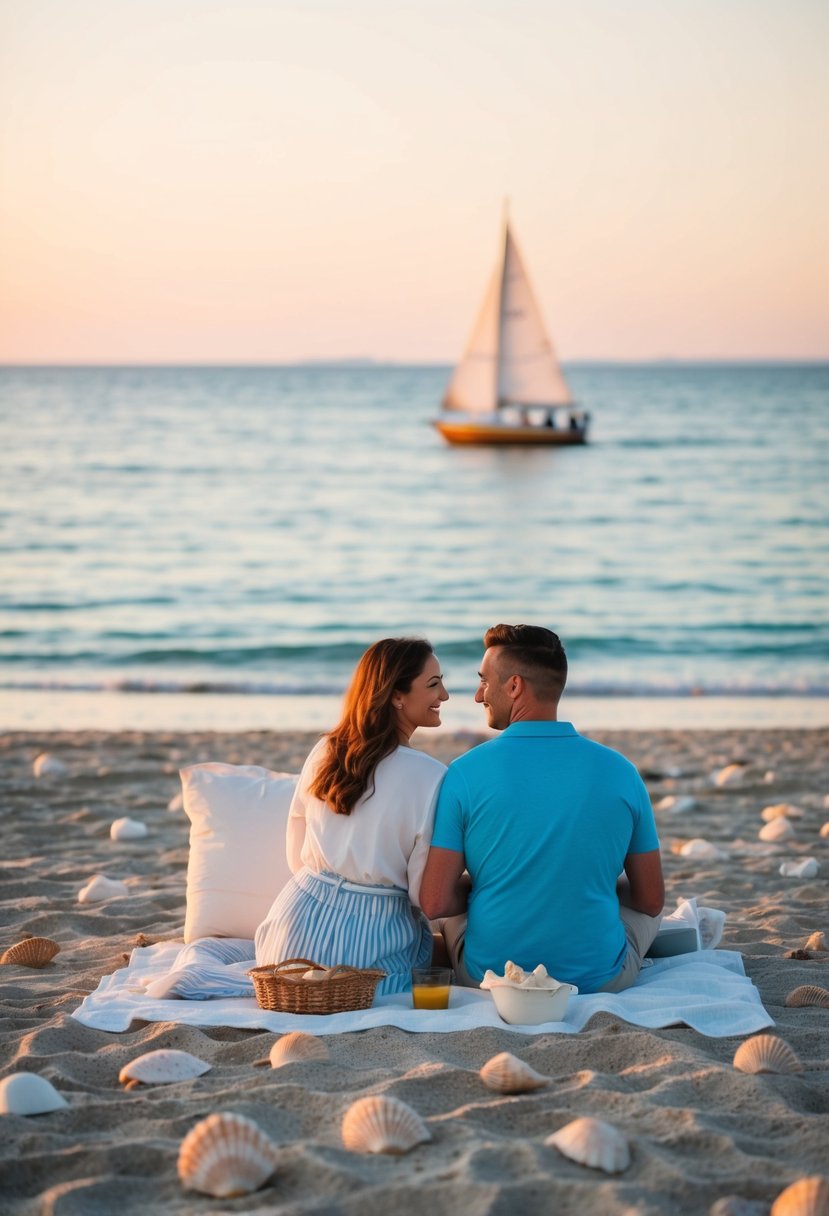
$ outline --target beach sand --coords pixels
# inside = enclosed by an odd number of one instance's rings
[[[829,730],[665,732],[592,732],[638,764],[656,805],[669,795],[697,800],[691,811],[657,810],[670,909],[682,895],[728,913],[722,947],[739,950],[780,1035],[804,1061],[821,1064],[798,1075],[744,1075],[731,1067],[738,1038],[710,1039],[683,1027],[647,1032],[602,1013],[577,1035],[520,1036],[507,1030],[482,1029],[466,1034],[411,1034],[392,1028],[329,1037],[330,1061],[271,1070],[252,1066],[268,1052],[274,1036],[261,1032],[137,1023],[124,1035],[92,1031],[69,1016],[103,976],[123,966],[133,948],[182,935],[189,826],[183,811],[169,811],[182,765],[211,759],[297,772],[316,735],[284,733],[8,733],[0,737],[2,814],[2,949],[29,934],[54,938],[62,950],[44,970],[2,967],[2,1075],[30,1070],[48,1078],[70,1102],[69,1108],[37,1117],[0,1117],[0,1212],[17,1216],[225,1212],[401,1213],[705,1213],[726,1196],[741,1198],[717,1211],[761,1214],[787,1185],[803,1175],[829,1174],[829,1009],[786,1007],[784,998],[797,985],[829,986],[829,952],[802,950],[810,934],[829,931],[829,838],[818,834],[829,817]],[[225,1109],[251,1117],[279,1144],[279,1166],[270,1184],[259,1192],[229,1201],[183,1191],[175,1168],[181,1139],[204,1115]],[[339,1134],[343,1113],[356,1096],[385,1093],[404,1099],[425,1118],[434,1139],[402,1157],[364,1157],[345,1151]],[[632,1139],[632,1162],[625,1172],[612,1176],[571,1163],[543,1140],[580,1114],[609,1119]],[[143,1051],[163,1046],[188,1050],[212,1064],[212,1071],[194,1081],[125,1092],[118,1082],[119,1068]],[[500,1096],[482,1087],[477,1070],[501,1050],[510,1050],[553,1079],[548,1087],[523,1096]],[[793,842],[770,846],[758,840],[762,808],[780,802],[801,807]],[[126,880],[131,897],[109,904],[78,904],[77,892],[96,871]],[[478,741],[472,736],[422,734],[414,742],[447,760]],[[115,843],[109,837],[110,823],[123,815],[142,820],[150,830],[145,840]],[[684,841],[699,836],[719,846],[723,859],[696,861],[673,851]],[[781,878],[780,860],[814,856],[823,868],[813,879]],[[44,751],[64,761],[65,775],[34,777],[33,760]],[[711,775],[734,763],[742,765],[734,782],[717,787]]]

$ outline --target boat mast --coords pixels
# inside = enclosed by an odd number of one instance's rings
[[[498,320],[494,369],[495,382],[493,394],[496,410],[500,408],[506,403],[500,400],[500,367],[503,342],[505,291],[505,283],[507,264],[507,253],[509,238],[509,200],[508,196],[504,198],[503,209],[503,228],[498,306]]]

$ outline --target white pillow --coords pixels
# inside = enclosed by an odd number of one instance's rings
[[[258,766],[238,766],[222,763],[201,763],[181,769],[184,809],[191,823],[184,942],[215,936],[254,939],[255,931],[290,875],[285,844],[288,813],[298,776],[273,772]]]

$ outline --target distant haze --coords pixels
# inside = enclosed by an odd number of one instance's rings
[[[360,357],[382,360],[452,362],[459,356],[495,260],[504,199],[561,359],[829,359],[829,5],[823,0],[581,0],[409,0],[0,0],[0,362],[272,362]]]

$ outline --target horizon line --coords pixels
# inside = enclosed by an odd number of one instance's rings
[[[71,369],[119,369],[136,368],[159,369],[167,368],[262,369],[327,367],[336,368],[417,368],[452,369],[458,360],[412,360],[363,356],[344,356],[340,357],[309,357],[287,360],[225,360],[175,359],[167,360],[139,359],[0,361],[0,370]],[[756,357],[736,356],[659,356],[639,358],[588,356],[558,361],[563,367],[602,366],[693,366],[814,367],[829,366],[829,356],[772,356]]]

